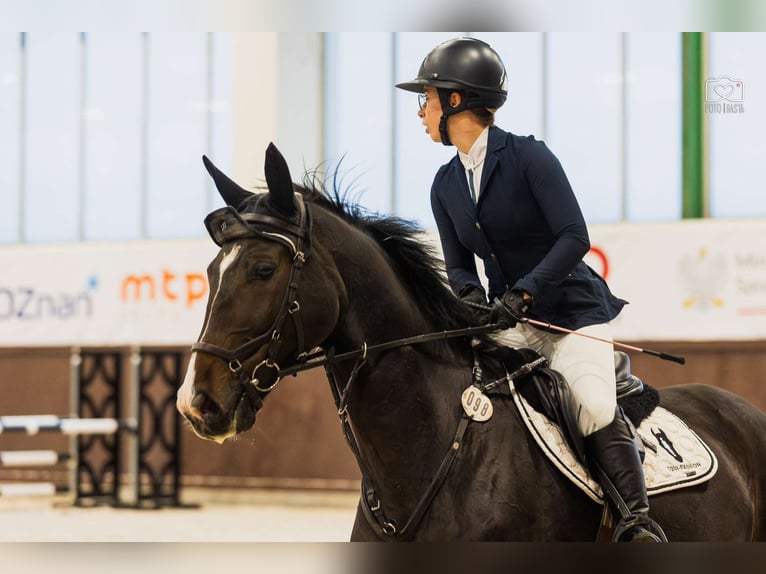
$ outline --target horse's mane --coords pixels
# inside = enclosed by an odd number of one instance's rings
[[[387,254],[418,305],[431,320],[437,330],[459,329],[476,323],[473,314],[450,290],[443,272],[443,262],[438,258],[434,249],[422,239],[423,229],[415,222],[397,217],[370,212],[348,198],[351,188],[340,190],[337,183],[338,178],[334,176],[332,186],[316,172],[306,172],[302,186],[296,186],[303,194],[305,199],[333,213],[349,224],[371,236]]]

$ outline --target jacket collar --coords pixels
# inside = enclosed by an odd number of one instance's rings
[[[496,126],[491,126],[489,130],[486,155],[480,185],[482,189],[486,189],[486,185],[498,164],[499,158],[499,151],[506,147],[507,137],[508,133]],[[455,173],[460,173],[459,180],[465,182],[465,178],[463,174],[463,167],[457,152],[452,161],[452,168],[458,171]],[[482,198],[480,194],[479,200]],[[467,188],[467,182],[465,186]]]
[[[507,137],[507,133],[501,129],[495,126],[491,126],[489,131],[487,147],[487,152],[483,169],[481,185],[482,189],[486,189],[486,185],[498,164],[498,152],[506,146]]]

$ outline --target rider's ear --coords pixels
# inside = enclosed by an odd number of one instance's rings
[[[288,166],[285,159],[273,143],[270,143],[266,151],[265,162],[265,174],[267,185],[269,189],[269,200],[272,206],[283,214],[290,216],[296,213],[297,209],[294,198],[294,190],[292,181]]]
[[[207,157],[203,155],[203,162],[208,172],[213,179],[217,189],[227,205],[237,208],[242,202],[253,194],[242,188],[217,168]]]

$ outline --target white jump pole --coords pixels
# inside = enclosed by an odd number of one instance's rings
[[[28,435],[34,435],[46,431],[53,431],[72,436],[88,434],[113,434],[118,431],[120,424],[118,420],[109,418],[94,418],[90,419],[64,418],[53,415],[32,415],[28,416],[0,416],[0,434],[11,432],[24,433]]]
[[[66,487],[60,487],[53,483],[12,483],[0,484],[0,497],[10,497],[17,496],[21,497],[40,496],[52,496],[56,494],[68,492]]]
[[[62,453],[52,450],[29,450],[25,451],[0,451],[0,466],[52,466],[62,462],[70,460],[71,456],[69,453]]]

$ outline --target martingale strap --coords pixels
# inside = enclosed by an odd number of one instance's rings
[[[345,438],[356,459],[362,474],[362,510],[367,520],[383,540],[408,540],[411,535],[419,524],[444,481],[461,447],[465,433],[471,420],[467,415],[463,414],[459,422],[449,449],[445,454],[436,473],[403,527],[399,529],[395,521],[387,517],[361,454],[347,411],[348,397],[359,372],[366,360],[366,347],[363,356],[357,361],[342,392],[332,372],[325,368],[326,374],[330,384]]]
[[[362,498],[364,502],[362,510],[370,524],[378,526],[377,534],[387,540],[407,541],[411,537],[443,483],[461,447],[465,432],[471,420],[467,415],[463,414],[460,420],[452,442],[437,471],[409,518],[401,530],[397,530],[396,522],[386,517],[369,475],[364,475],[362,479]]]
[[[350,394],[359,372],[366,361],[368,353],[375,348],[365,345],[353,354],[358,357],[343,390],[327,366],[351,354],[335,355],[332,349],[328,352],[323,361],[345,438],[356,459],[362,475],[361,494],[361,508],[366,519],[380,538],[387,541],[405,541],[411,538],[441,487],[462,445],[465,433],[472,419],[463,412],[449,448],[445,454],[434,476],[402,528],[397,527],[396,521],[387,517],[373,483],[365,462],[361,455],[357,440],[350,421],[347,408]],[[476,358],[474,372],[475,384],[481,386],[483,390],[488,390],[509,379],[527,374],[542,364],[545,359],[541,357],[523,365],[513,373],[486,385],[481,385],[482,374]]]

